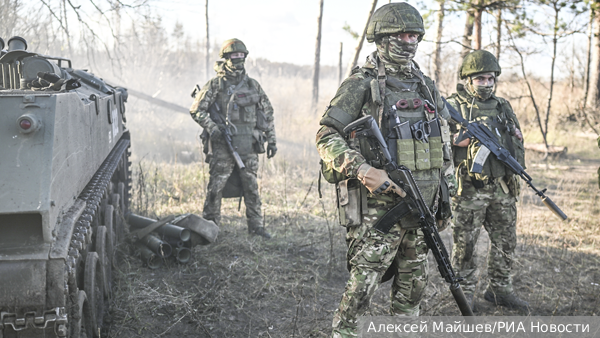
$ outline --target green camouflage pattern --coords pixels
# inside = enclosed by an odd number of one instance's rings
[[[194,101],[190,109],[190,113],[192,117],[201,127],[211,132],[217,125],[209,118],[208,108],[216,101],[220,92],[222,97],[227,97],[227,100],[223,99],[226,102],[218,102],[223,112],[228,100],[226,93],[226,88],[237,85],[237,82],[229,76],[230,72],[225,67],[225,63],[221,61],[215,62],[216,77],[210,80],[202,87],[200,92],[196,94]],[[259,96],[258,109],[262,109],[264,115],[268,126],[265,132],[267,142],[276,144],[276,137],[274,125],[274,112],[270,101],[266,94],[258,82],[251,78],[247,79],[258,92]]]
[[[395,275],[392,284],[390,313],[394,315],[419,316],[419,305],[423,297],[428,281],[428,265],[427,256],[428,250],[420,229],[405,230],[397,223],[388,234],[383,234],[372,228],[374,224],[393,204],[384,204],[374,199],[368,199],[368,214],[363,215],[363,224],[357,227],[350,228],[346,238],[348,246],[347,259],[350,272],[350,277],[347,283],[339,306],[334,315],[332,337],[337,338],[356,337],[357,323],[357,317],[363,315],[368,308],[372,297],[379,285],[382,277],[389,268],[394,269]]]
[[[227,58],[228,54],[236,52],[241,52],[246,54],[246,57],[249,53],[244,43],[240,40],[235,38],[232,39],[230,39],[223,42],[219,52],[219,56],[222,58]]]
[[[461,79],[464,79],[475,74],[487,72],[494,72],[498,77],[501,73],[501,68],[495,56],[491,53],[487,51],[483,50],[477,50],[467,55],[466,55],[461,66],[459,70],[459,75]]]
[[[368,307],[373,293],[381,282],[381,278],[390,267],[395,273],[391,295],[391,314],[415,316],[419,314],[419,307],[427,282],[427,248],[415,217],[410,216],[393,226],[388,234],[382,234],[372,228],[373,224],[386,212],[399,202],[400,198],[393,193],[376,195],[367,193],[368,212],[363,211],[362,224],[355,227],[349,227],[346,237],[348,246],[347,259],[350,276],[339,306],[334,315],[332,337],[356,337],[357,317],[364,314]],[[355,141],[346,142],[343,127],[355,120],[378,110],[372,101],[370,81],[376,77],[376,52],[369,56],[367,63],[343,82],[331,102],[320,122],[322,126],[317,133],[316,146],[323,161],[337,171],[349,177],[355,178],[360,165],[368,161],[373,162],[373,154],[366,151],[365,145]],[[431,206],[440,180],[440,168],[424,170],[415,170],[413,174],[427,201]],[[426,84],[433,94],[440,115],[445,116],[449,115],[433,83],[429,78],[425,78]],[[386,75],[402,81],[407,80],[406,75],[386,66]],[[399,90],[386,89],[386,98],[384,104],[389,107],[387,96],[392,100]],[[415,111],[411,118],[424,119],[424,113]]]
[[[210,117],[208,109],[213,103],[218,102],[221,109],[222,114],[227,112],[227,104],[229,96],[226,91],[239,83],[239,77],[228,72],[223,61],[215,64],[216,77],[208,81],[196,95],[190,110],[191,117],[203,128],[210,132],[218,127]],[[210,177],[208,187],[208,193],[204,204],[203,217],[207,219],[214,220],[219,223],[221,218],[220,214],[222,193],[228,179],[235,167],[235,161],[222,138],[210,141],[212,149],[212,156],[209,163],[209,168]],[[252,231],[263,226],[260,197],[258,191],[257,177],[258,163],[258,156],[252,147],[248,147],[245,152],[240,149],[240,155],[246,167],[239,175],[242,183],[248,228]],[[261,109],[265,117],[267,127],[264,131],[266,141],[270,144],[276,145],[273,108],[266,94],[258,82],[251,78],[246,79],[258,94],[258,102],[253,109]],[[234,145],[247,143],[251,145],[254,140],[252,130],[248,133],[241,132],[244,123],[240,123],[240,135],[233,135]],[[249,129],[254,129],[252,124]]]
[[[370,20],[367,27],[366,37],[368,42],[372,43],[386,35],[396,34],[404,32],[419,33],[419,41],[421,41],[425,32],[423,19],[417,9],[405,2],[394,3],[386,4],[375,11]]]
[[[493,95],[487,100],[481,100],[472,96],[461,83],[457,87],[457,92],[451,95],[448,99],[448,103],[461,113],[464,118],[470,121],[477,121],[482,123],[488,127],[497,137],[497,141],[506,149],[510,149],[510,143],[512,143],[515,157],[520,164],[525,168],[525,154],[523,142],[515,136],[508,133],[507,126],[513,131],[515,127],[520,129],[520,124],[509,103],[504,99]],[[454,166],[459,170],[464,170],[470,169],[476,155],[481,146],[478,141],[472,140],[468,147],[459,147],[453,146],[452,150],[454,161]],[[476,179],[483,181],[506,176],[511,176],[512,172],[500,161],[491,154],[485,162],[481,173],[469,173]],[[450,120],[450,125],[452,132],[458,132],[460,127],[454,122]],[[493,120],[499,118],[505,122],[503,131]]]
[[[470,181],[467,179],[462,182],[462,195],[453,197],[453,211],[454,219],[453,238],[454,242],[451,261],[457,275],[466,279],[460,283],[465,293],[471,293],[475,292],[479,276],[476,247],[482,225],[488,233],[491,243],[488,255],[488,268],[489,288],[500,294],[512,293],[513,289],[511,272],[514,259],[514,253],[517,241],[516,232],[516,222],[517,216],[516,199],[511,192],[505,194],[500,183],[494,182],[479,189],[474,188]]]
[[[203,216],[206,219],[213,220],[220,225],[221,213],[220,215],[222,193],[227,181],[234,170],[236,165],[234,159],[229,154],[225,144],[221,141],[212,141],[213,151],[213,156],[210,161],[209,166],[209,172],[210,176],[208,186],[208,193],[204,203]],[[243,190],[244,201],[246,208],[247,225],[250,230],[254,230],[263,226],[263,222],[261,210],[261,201],[258,192],[257,174],[258,168],[258,155],[254,154],[247,157],[243,161],[246,168],[238,172],[242,184]]]

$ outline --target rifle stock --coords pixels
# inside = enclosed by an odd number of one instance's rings
[[[375,121],[372,116],[366,116],[349,124],[344,130],[344,134],[366,138],[372,148],[376,153],[380,161],[384,163],[384,167],[390,178],[407,193],[407,197],[398,205],[407,204],[405,208],[406,212],[396,212],[394,207],[379,219],[386,220],[386,224],[377,223],[374,227],[381,232],[387,231],[409,212],[418,219],[420,227],[423,233],[425,242],[436,260],[437,265],[441,275],[450,285],[450,289],[463,316],[473,316],[473,312],[466,299],[459,283],[463,279],[456,276],[451,264],[450,258],[437,229],[435,218],[424,199],[420,190],[410,170],[404,166],[399,166],[392,159],[384,139]]]
[[[550,198],[545,195],[546,189],[540,191],[533,185],[531,177],[526,173],[524,169],[510,153],[509,151],[501,146],[487,127],[479,122],[470,122],[463,118],[461,114],[457,111],[442,97],[443,100],[450,113],[452,119],[463,127],[460,133],[464,133],[464,137],[469,137],[477,139],[480,143],[490,151],[494,156],[514,173],[522,178],[527,184],[541,199],[544,204],[556,215],[563,220],[566,220],[568,217]]]
[[[231,133],[230,129],[226,124],[223,118],[219,112],[219,108],[216,102],[210,106],[208,110],[210,117],[217,125],[222,132],[222,136],[225,142],[230,153],[234,158],[236,165],[240,170],[244,170],[245,166],[240,156],[233,146],[232,143]]]

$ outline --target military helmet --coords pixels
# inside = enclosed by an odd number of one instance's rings
[[[483,50],[477,50],[465,56],[461,67],[459,71],[459,75],[462,80],[474,74],[488,72],[494,72],[498,76],[500,75],[501,69],[495,56],[491,53],[487,51]]]
[[[237,52],[241,52],[246,54],[246,57],[249,53],[244,43],[240,40],[235,38],[224,41],[223,43],[220,50],[219,55],[221,58],[227,58],[228,54]]]
[[[367,41],[371,43],[386,35],[402,33],[419,33],[418,41],[421,41],[425,32],[423,19],[417,9],[404,2],[398,3],[390,3],[381,7],[374,12],[369,22],[366,35]]]

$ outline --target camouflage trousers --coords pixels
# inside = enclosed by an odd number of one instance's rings
[[[476,247],[482,224],[488,233],[491,245],[488,254],[488,266],[489,288],[498,293],[512,293],[512,279],[511,272],[516,244],[516,220],[517,214],[516,199],[511,192],[505,192],[498,181],[486,185],[480,189],[475,188],[468,177],[462,177],[462,195],[453,197],[453,210],[454,220],[453,237],[452,264],[458,275],[466,279],[461,284],[465,293],[475,292],[479,276]]]
[[[394,225],[388,234],[383,234],[372,228],[376,220],[390,208],[382,209],[373,207],[372,200],[368,200],[369,210],[368,215],[363,215],[362,225],[348,229],[346,240],[349,248],[347,254],[348,266],[350,273],[350,277],[347,283],[339,306],[334,315],[332,337],[336,338],[357,337],[357,317],[362,315],[367,311],[374,293],[378,287],[385,272],[391,267],[395,273],[392,284],[390,313],[394,315],[419,316],[419,304],[423,297],[428,280],[427,267],[427,256],[428,250],[420,229],[403,230],[399,224]]]
[[[221,205],[222,193],[228,179],[232,173],[236,165],[232,156],[224,149],[220,149],[214,153],[210,161],[209,168],[210,177],[208,187],[208,193],[204,203],[203,216],[206,219],[213,220],[220,225],[221,213]],[[242,183],[244,201],[246,208],[247,223],[249,230],[253,230],[257,228],[263,227],[263,222],[261,210],[261,202],[258,190],[257,178],[258,164],[258,154],[249,154],[243,161],[246,168],[238,172]]]

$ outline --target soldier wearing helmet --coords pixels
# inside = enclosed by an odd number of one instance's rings
[[[417,48],[425,32],[422,17],[416,9],[407,3],[391,3],[383,6],[374,13],[367,28],[367,40],[376,44],[377,50],[368,56],[365,65],[355,68],[350,75],[341,85],[320,121],[321,126],[316,137],[316,145],[322,160],[321,169],[326,180],[337,187],[340,224],[347,229],[347,261],[350,277],[333,321],[333,337],[356,337],[357,317],[364,314],[378,285],[385,280],[393,279],[391,295],[391,314],[417,316],[428,280],[427,256],[428,250],[417,219],[410,215],[403,218],[384,234],[373,228],[379,218],[400,202],[407,195],[389,177],[367,143],[343,132],[344,127],[363,116],[372,115],[387,142],[394,161],[411,169],[424,197],[441,224],[450,217],[449,196],[445,204],[440,201],[442,190],[448,191],[446,181],[440,179],[444,169],[451,164],[449,129],[446,120],[449,114],[433,81],[422,73],[414,59]],[[431,126],[426,141],[410,128],[420,125]],[[405,133],[398,133],[395,128],[403,123]],[[447,208],[437,208],[443,203]]]
[[[459,276],[465,279],[461,284],[467,299],[473,309],[473,301],[479,278],[476,260],[477,256],[475,248],[482,224],[489,235],[491,246],[488,255],[488,272],[489,282],[483,298],[493,303],[527,311],[528,303],[519,298],[514,292],[511,273],[516,245],[516,226],[517,212],[516,203],[520,193],[519,178],[493,156],[485,157],[486,152],[476,140],[466,139],[453,144],[453,154],[458,182],[457,194],[453,199],[454,226],[453,230],[454,244],[452,252],[452,263]],[[465,57],[459,72],[460,78],[466,82],[457,86],[457,92],[448,98],[448,102],[468,120],[482,122],[497,136],[497,140],[525,167],[523,141],[518,120],[508,101],[494,94],[498,77],[501,73],[501,69],[494,55],[484,50],[476,50]],[[480,173],[472,168],[475,162],[484,168]],[[453,131],[458,132],[458,126],[451,124]]]
[[[208,81],[199,91],[195,90],[192,95],[195,99],[190,110],[191,116],[204,130],[202,136],[204,152],[210,167],[210,176],[207,196],[204,204],[203,217],[220,224],[221,217],[220,210],[222,197],[243,197],[246,207],[247,226],[250,234],[270,238],[270,234],[265,230],[257,181],[258,154],[265,153],[264,143],[267,142],[267,158],[273,157],[277,152],[274,122],[273,108],[266,94],[258,82],[247,75],[243,64],[249,52],[244,43],[238,39],[230,39],[223,43],[219,55],[224,60],[217,61],[214,68],[217,76]],[[232,133],[232,145],[242,159],[245,169],[239,170],[234,159],[227,146],[223,137],[223,131],[226,127]]]

